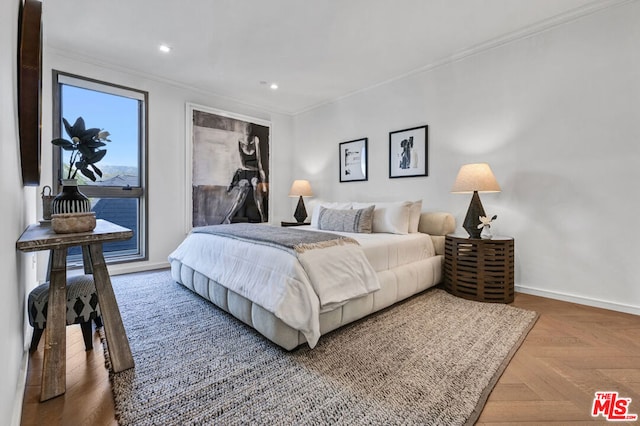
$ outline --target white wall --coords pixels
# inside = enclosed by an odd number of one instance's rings
[[[121,273],[168,266],[167,256],[185,237],[186,216],[184,203],[187,184],[185,178],[185,109],[188,102],[262,119],[272,122],[270,185],[272,194],[288,191],[291,180],[290,169],[291,117],[259,110],[249,106],[167,83],[153,80],[134,73],[89,63],[80,59],[68,57],[67,53],[45,48],[43,103],[43,185],[52,182],[51,158],[52,154],[51,138],[52,118],[52,84],[51,69],[58,70],[146,91],[149,95],[148,199],[149,203],[149,261],[110,266],[111,273]],[[272,195],[271,204],[271,221],[275,223],[289,216],[288,205]],[[47,262],[41,258],[38,277],[43,278]]]
[[[15,243],[27,224],[35,221],[35,210],[36,190],[32,187],[23,188],[21,176],[17,118],[17,41],[19,0],[0,1],[0,94],[0,175],[0,200],[2,200],[2,217],[0,221],[0,271],[2,271],[2,297],[0,297],[0,340],[3,346],[0,355],[0,424],[19,424],[21,413],[21,405],[26,371],[25,340],[25,296],[35,283],[35,271],[32,266],[32,255],[16,252]]]
[[[33,255],[16,252],[15,243],[25,227],[42,216],[40,197],[41,187],[52,183],[52,147],[50,143],[52,130],[52,69],[58,70],[135,88],[149,92],[149,176],[148,189],[149,211],[149,260],[109,267],[111,273],[116,274],[168,266],[167,255],[184,239],[187,220],[184,205],[186,184],[185,169],[185,104],[189,102],[267,120],[272,123],[270,186],[272,193],[270,215],[273,223],[290,218],[289,201],[286,197],[291,181],[291,163],[292,117],[269,112],[164,82],[158,82],[125,70],[116,70],[69,57],[62,53],[44,48],[42,107],[42,166],[40,187],[23,187],[21,179],[17,120],[17,20],[20,0],[0,3],[0,53],[0,128],[0,198],[3,202],[3,216],[0,222],[0,268],[3,272],[4,291],[0,303],[0,339],[3,343],[0,353],[0,424],[19,424],[25,379],[29,330],[24,307],[27,293],[39,282],[44,280],[48,256],[45,252],[38,252],[37,275]]]
[[[503,189],[500,194],[481,194],[486,213],[498,215],[493,232],[516,237],[516,284],[521,290],[640,314],[640,294],[635,266],[640,254],[634,235],[640,203],[637,186],[640,180],[640,127],[637,122],[640,109],[640,2],[631,2],[560,26],[544,32],[466,57],[462,60],[387,83],[294,117],[294,174],[309,177],[318,199],[357,200],[424,199],[425,210],[444,210],[452,212],[461,224],[471,196],[449,193],[458,169],[463,163],[488,161]],[[423,124],[429,124],[429,177],[388,179],[388,132]],[[338,143],[362,137],[369,137],[369,180],[365,182],[338,183]]]

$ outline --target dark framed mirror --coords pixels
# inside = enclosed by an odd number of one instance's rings
[[[42,9],[42,3],[37,0],[25,0],[20,9],[19,20],[18,49],[18,114],[21,164],[23,185],[28,186],[36,186],[40,184],[41,140],[41,98],[42,76],[42,25],[41,21]]]

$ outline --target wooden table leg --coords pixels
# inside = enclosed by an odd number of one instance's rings
[[[45,332],[45,340],[41,390],[41,402],[65,393],[66,367],[66,262],[67,248],[53,249],[51,253],[52,260],[51,262],[50,281],[48,297],[47,322]]]
[[[114,372],[120,372],[134,367],[134,363],[130,348],[108,272],[104,259],[102,245],[101,243],[90,244],[89,249],[95,285],[102,316],[112,367]]]
[[[85,245],[81,246],[82,250],[83,264],[84,270],[84,274],[93,274],[91,259],[89,251],[89,246]]]

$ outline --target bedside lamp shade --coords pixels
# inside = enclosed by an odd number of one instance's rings
[[[303,201],[303,197],[308,197],[313,196],[312,190],[309,181],[305,180],[295,180],[292,185],[289,193],[289,197],[299,197],[297,207],[294,214],[294,218],[300,223],[304,222],[307,216],[307,213]]]
[[[501,189],[488,163],[464,164],[459,171],[451,192],[454,193],[474,193],[463,223],[463,227],[469,234],[471,238],[480,238],[481,229],[478,229],[479,219],[480,216],[486,216],[478,194],[480,192],[500,192]]]

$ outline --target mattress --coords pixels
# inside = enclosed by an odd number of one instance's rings
[[[359,233],[352,233],[329,231],[323,231],[310,226],[299,226],[297,229],[331,233],[346,236],[355,239],[360,245],[370,263],[376,272],[380,272],[429,258],[436,254],[432,238],[428,234],[420,233],[414,233],[403,235],[383,233],[373,233],[369,234]]]

